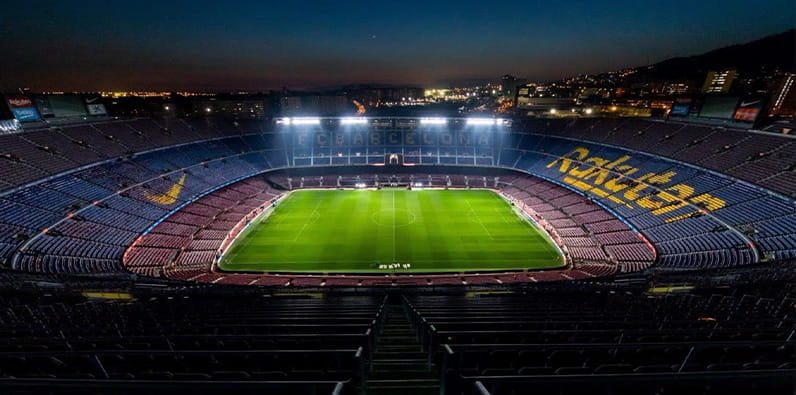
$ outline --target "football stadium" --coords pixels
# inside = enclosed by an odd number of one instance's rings
[[[0,70],[0,395],[210,394],[321,395],[792,395],[796,393],[796,7],[792,0],[740,1],[469,2],[442,0],[432,2],[116,1],[87,0],[80,2],[15,2],[3,9]]]
[[[525,387],[576,394],[585,385],[604,385],[614,393],[652,393],[708,387],[717,393],[788,392],[794,378],[793,261],[796,256],[796,177],[792,167],[796,146],[791,136],[665,121],[633,119],[409,118],[404,117],[310,118],[276,118],[269,122],[147,118],[70,121],[59,126],[28,124],[21,130],[0,136],[4,150],[1,206],[3,275],[9,287],[4,302],[0,385],[12,393],[89,391],[108,392],[184,390],[283,393],[525,393]]]

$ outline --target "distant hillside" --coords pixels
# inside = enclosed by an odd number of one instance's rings
[[[652,79],[687,79],[702,80],[709,70],[716,70],[728,68],[737,68],[740,74],[755,73],[763,69],[771,70],[776,68],[796,72],[796,29],[792,29],[782,33],[765,37],[761,39],[744,44],[734,45],[715,50],[696,56],[672,58],[655,64],[648,68],[640,68],[639,73],[633,77],[644,77]]]

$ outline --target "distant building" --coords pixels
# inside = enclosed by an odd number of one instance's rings
[[[250,119],[262,119],[265,115],[265,105],[264,100],[260,97],[237,97],[233,98],[226,98],[194,101],[194,108],[196,113],[225,118]]]
[[[356,109],[352,102],[344,95],[334,94],[305,94],[297,95],[296,94],[289,96],[284,96],[280,98],[280,113],[285,116],[306,115],[322,115],[327,116],[342,115],[355,112]]]
[[[519,110],[525,111],[531,113],[546,113],[552,110],[570,109],[575,105],[576,97],[561,97],[557,95],[548,95],[538,92],[544,92],[544,87],[540,87],[533,84],[529,84],[518,87],[517,91],[515,107]]]
[[[600,100],[611,98],[612,90],[608,88],[598,87],[587,87],[585,88],[581,88],[577,94],[577,98],[580,102],[589,103],[596,103],[602,101]]]
[[[522,79],[509,75],[504,75],[501,79],[501,95],[514,99],[516,98],[518,87],[528,84],[528,79]]]
[[[729,93],[735,79],[738,77],[736,69],[727,69],[720,71],[709,71],[702,88],[702,93],[711,93],[724,94]]]
[[[279,113],[286,115],[290,115],[299,113],[302,109],[302,102],[301,97],[295,96],[284,96],[280,98],[279,109]]]
[[[325,95],[319,97],[318,107],[319,109],[319,114],[324,115],[337,115],[350,113],[356,110],[352,102],[344,95]]]
[[[345,89],[348,93],[348,98],[352,100],[356,100],[368,107],[376,107],[383,105],[406,104],[422,100],[425,96],[425,91],[422,87],[406,86],[372,86],[364,85],[362,86],[349,87]]]
[[[664,86],[662,92],[667,95],[680,95],[685,94],[690,92],[691,86],[686,82],[667,82]]]

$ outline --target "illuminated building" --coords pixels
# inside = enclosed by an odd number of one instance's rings
[[[729,92],[734,80],[738,77],[736,69],[727,69],[720,71],[709,71],[702,88],[702,93],[716,93],[725,94]]]
[[[504,75],[501,79],[501,95],[508,97],[513,99],[516,98],[517,91],[519,87],[528,83],[528,80],[524,79],[520,79],[510,75]]]
[[[794,89],[794,83],[796,80],[796,74],[786,72],[771,91],[769,115],[773,116],[792,117],[796,116],[796,89]]]

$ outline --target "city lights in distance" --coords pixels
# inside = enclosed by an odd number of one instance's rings
[[[433,117],[431,118],[421,118],[420,120],[420,124],[429,125],[443,125],[447,123],[447,119],[442,117]]]
[[[367,124],[367,119],[365,118],[353,117],[344,117],[346,118],[341,118],[340,123],[342,125],[358,125]]]

